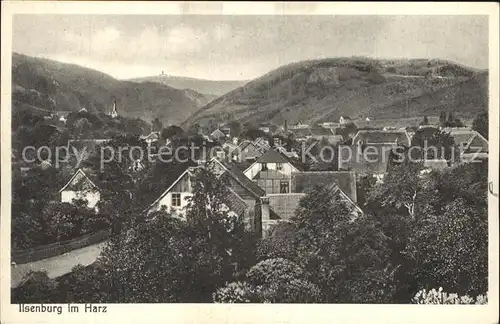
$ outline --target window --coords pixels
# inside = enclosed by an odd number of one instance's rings
[[[181,194],[179,193],[172,193],[171,195],[172,203],[171,201],[172,206],[178,207],[181,206]]]
[[[277,171],[278,170],[282,170],[283,168],[283,167],[282,163],[277,163],[276,166]]]
[[[267,164],[266,163],[262,163],[262,171],[267,171],[268,169]]]
[[[281,180],[280,183],[280,193],[289,193],[289,182],[286,180]]]

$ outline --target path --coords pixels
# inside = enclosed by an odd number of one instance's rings
[[[24,264],[14,265],[11,266],[11,287],[14,288],[18,285],[26,274],[30,271],[47,271],[49,278],[55,278],[70,272],[74,266],[80,264],[86,266],[91,264],[96,261],[97,258],[103,249],[106,242],[104,242],[92,245],[71,251],[61,255],[37,261]]]

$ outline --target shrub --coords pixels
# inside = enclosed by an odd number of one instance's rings
[[[449,293],[443,292],[443,288],[441,287],[437,290],[433,288],[429,292],[424,289],[417,292],[413,298],[411,303],[418,304],[478,304],[482,305],[487,304],[488,300],[487,295],[478,295],[475,299],[467,295],[459,295],[455,293]]]

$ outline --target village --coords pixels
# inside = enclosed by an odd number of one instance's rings
[[[12,52],[10,120],[10,216],[10,299],[24,313],[32,312],[29,304],[85,304],[100,313],[100,303],[166,303],[487,304],[491,294],[488,251],[491,246],[490,202],[494,189],[490,181],[494,152],[489,144],[495,139],[489,119],[488,19],[473,15],[450,18],[448,24],[433,16],[395,19],[383,16],[243,15],[234,20],[230,15],[182,16],[114,16],[88,15],[73,23],[68,15],[48,19],[27,15],[14,20],[16,40],[26,33],[37,35],[37,42],[18,42]],[[457,42],[445,47],[443,37],[457,36]],[[423,36],[408,40],[397,31]],[[435,30],[422,28],[434,24]]]
[[[449,134],[454,139],[454,146],[459,149],[459,155],[452,161],[443,157],[425,156],[421,161],[424,173],[430,170],[441,170],[465,163],[475,163],[488,161],[488,141],[480,134],[469,127],[444,127],[438,124],[423,123],[417,127],[413,126],[399,128],[391,127],[366,127],[358,129],[355,121],[343,116],[336,122],[325,122],[313,126],[301,123],[294,125],[262,125],[254,128],[254,140],[233,136],[229,123],[217,125],[216,129],[206,135],[198,128],[195,134],[203,139],[203,145],[217,145],[217,149],[210,154],[180,163],[175,176],[169,178],[169,182],[161,184],[164,189],[158,197],[145,208],[145,213],[165,209],[182,216],[192,192],[194,177],[198,168],[207,168],[219,177],[229,178],[228,187],[232,196],[228,208],[247,223],[248,228],[265,238],[271,227],[279,222],[286,222],[293,216],[301,198],[315,186],[324,186],[339,194],[340,199],[349,206],[354,216],[364,212],[358,204],[357,185],[362,177],[370,177],[381,183],[390,166],[390,153],[399,147],[411,147],[414,133],[425,130],[434,130]],[[101,188],[96,171],[77,167],[71,177],[59,191],[60,202],[67,203],[82,199],[87,200],[87,207],[96,209],[101,197]],[[158,130],[138,137],[146,146],[151,155],[146,157],[159,164],[162,159],[158,152],[167,148],[172,152],[173,141],[162,137],[162,132]],[[304,162],[303,150],[314,147],[320,143],[328,143],[330,150],[336,150],[322,171],[314,168],[321,157],[312,156],[312,166]],[[88,153],[97,147],[104,146],[110,139],[97,139],[68,140],[68,152],[73,153],[84,150]],[[130,162],[129,172],[132,177],[145,167],[145,162],[138,159]],[[119,117],[115,101],[107,114],[113,119]],[[367,145],[375,149],[370,158],[362,153]],[[361,121],[369,126],[370,118]],[[87,113],[84,108],[80,113]],[[65,122],[64,116],[59,120]]]

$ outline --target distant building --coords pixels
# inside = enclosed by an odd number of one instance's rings
[[[339,123],[340,125],[344,125],[352,122],[352,119],[349,117],[345,116],[341,116],[339,119]]]
[[[310,126],[306,124],[300,123],[300,122],[292,126],[288,127],[287,131],[288,130],[296,130],[301,129],[310,128]]]
[[[396,146],[401,145],[409,146],[411,142],[410,136],[408,134],[405,130],[395,130],[391,131],[377,130],[359,130],[353,138],[352,145],[358,145],[367,144],[365,145],[374,144],[383,144]]]
[[[112,108],[109,112],[108,115],[112,117],[113,118],[117,118],[118,116],[116,101],[115,99],[113,102],[113,104]]]
[[[68,182],[60,189],[59,193],[61,198],[61,202],[69,203],[73,203],[74,200],[83,199],[87,200],[88,204],[87,207],[97,209],[97,204],[100,200],[100,196],[101,190],[97,184],[98,183],[97,178],[93,176],[89,173],[84,172],[82,169],[78,169]]]
[[[259,130],[260,130],[267,134],[268,133],[270,132],[270,127],[264,126],[260,127],[259,126]]]
[[[226,197],[225,205],[230,214],[241,218],[244,222],[248,229],[260,233],[262,228],[261,222],[262,208],[260,199],[265,195],[265,192],[253,182],[246,178],[242,172],[233,163],[219,160],[215,158],[208,162],[207,166],[218,178],[222,179],[227,186],[228,195]],[[169,211],[175,216],[184,218],[188,206],[188,202],[187,198],[193,196],[193,180],[198,170],[204,166],[194,167],[187,166],[182,166],[176,171],[178,175],[173,175],[170,182],[165,184],[167,188],[146,210],[149,213],[160,210],[164,208]]]
[[[225,133],[220,130],[222,129],[217,129],[211,133],[209,137],[213,140],[220,140],[227,137]]]
[[[249,161],[253,161],[260,157],[263,154],[261,148],[253,142],[248,140],[244,140],[239,144],[237,148],[232,151],[232,160],[239,162]]]
[[[270,149],[260,157],[244,171],[245,176],[252,180],[257,182],[257,184],[265,190],[267,194],[274,193],[290,193],[290,186],[291,174],[299,171],[290,161],[287,157],[273,149]]]
[[[488,159],[489,148],[489,144],[487,140],[480,134],[476,131],[466,127],[459,128],[443,128],[442,131],[449,134],[453,137],[455,144],[460,150],[460,161],[463,163],[467,163],[484,160]]]

